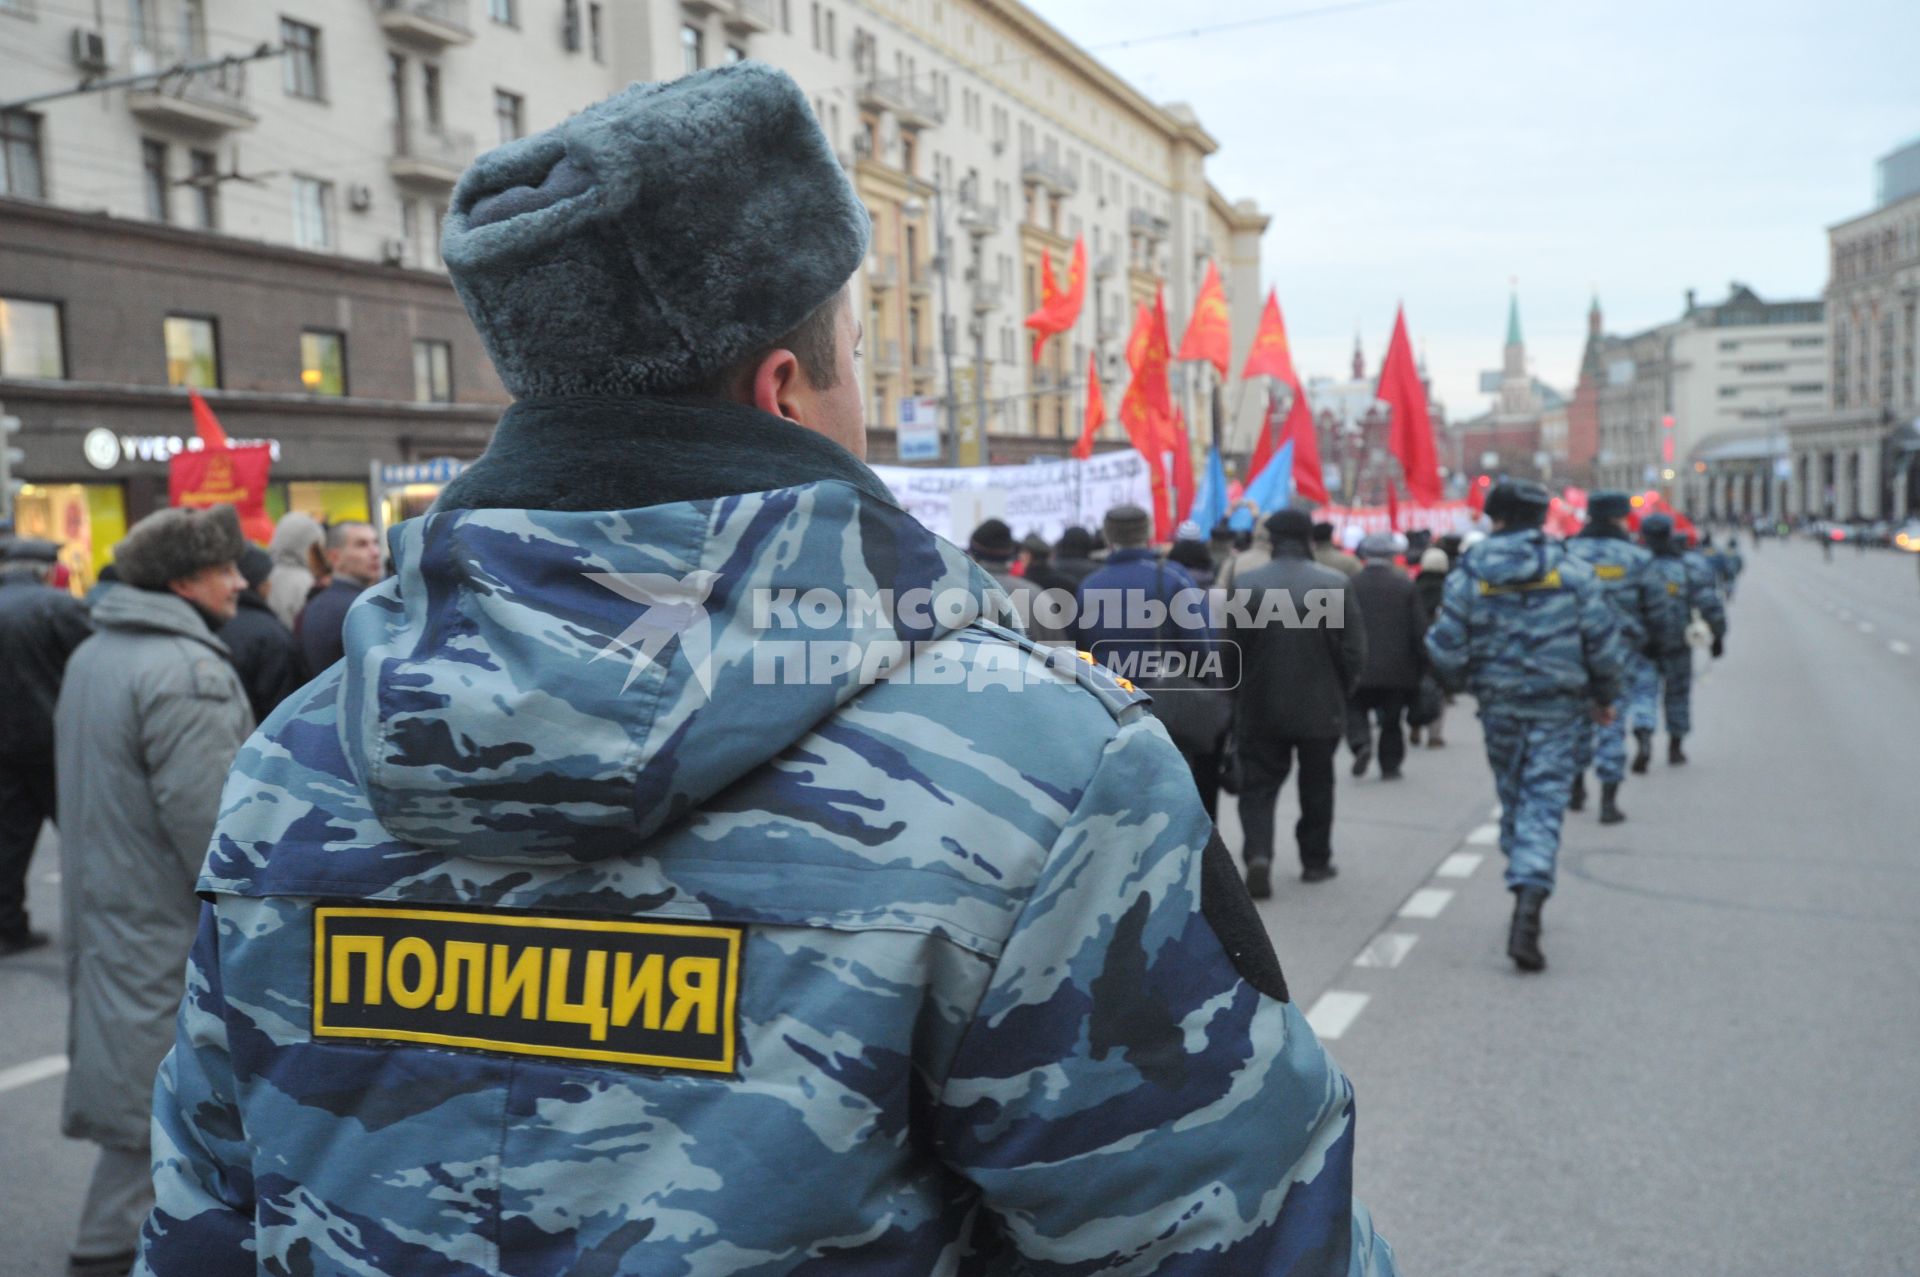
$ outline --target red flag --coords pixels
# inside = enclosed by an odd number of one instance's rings
[[[1086,255],[1084,239],[1076,238],[1066,289],[1061,289],[1055,279],[1049,252],[1043,252],[1040,275],[1041,296],[1039,308],[1024,321],[1024,326],[1034,330],[1033,363],[1039,364],[1046,340],[1050,337],[1068,331],[1078,319],[1084,300],[1086,277]]]
[[[1106,423],[1106,413],[1098,373],[1098,355],[1089,355],[1088,394],[1082,433],[1071,454],[1075,459],[1086,460],[1091,456],[1096,432]]]
[[[1214,366],[1222,378],[1226,377],[1230,361],[1230,338],[1229,315],[1222,283],[1216,265],[1209,259],[1207,271],[1177,357],[1182,361],[1206,361]]]
[[[1127,358],[1132,374],[1118,414],[1134,447],[1147,460],[1153,500],[1156,539],[1168,540],[1172,529],[1171,508],[1164,457],[1166,449],[1165,437],[1171,425],[1172,413],[1167,374],[1168,355],[1163,305],[1150,310],[1142,303],[1137,309],[1135,326],[1128,343]]]
[[[1392,407],[1389,450],[1399,459],[1409,495],[1419,505],[1437,504],[1442,496],[1432,429],[1427,402],[1412,350],[1402,309],[1397,312],[1394,330],[1380,375],[1376,397]]]
[[[1386,507],[1390,530],[1399,531],[1399,510],[1396,485],[1389,479],[1386,489]]]
[[[1330,504],[1330,497],[1325,485],[1316,427],[1310,402],[1296,374],[1289,384],[1293,396],[1284,431],[1285,437],[1293,443],[1293,485],[1296,495],[1321,505]]]
[[[1266,409],[1255,446],[1250,456],[1245,480],[1250,483],[1264,468],[1278,450],[1281,440],[1280,423],[1275,420],[1277,408],[1277,397],[1269,390]]]
[[[1276,294],[1271,289],[1241,373],[1242,380],[1262,375],[1270,376],[1284,383],[1292,383],[1297,379]]]
[[[213,449],[230,447],[229,439],[209,405],[195,388],[189,387],[189,397],[196,433],[206,448]]]
[[[270,470],[270,447],[266,443],[237,448],[221,447],[177,454],[169,460],[169,505],[202,508],[220,504],[234,505],[247,538],[263,543],[271,537],[273,524],[265,512],[264,501]]]
[[[1176,408],[1167,440],[1172,452],[1172,484],[1174,496],[1172,522],[1176,525],[1189,517],[1196,493],[1196,486],[1192,468],[1191,443],[1183,412]]]

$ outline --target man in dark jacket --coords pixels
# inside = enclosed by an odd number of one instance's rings
[[[85,607],[68,593],[45,584],[57,558],[57,545],[24,537],[8,541],[0,569],[0,719],[0,958],[47,944],[48,936],[31,928],[26,907],[27,873],[42,824],[56,815],[56,786],[52,717],[69,655],[91,633]]]
[[[307,678],[316,677],[341,658],[344,650],[342,632],[348,609],[363,590],[380,579],[382,563],[380,542],[371,524],[359,521],[345,521],[331,525],[327,532],[325,554],[333,574],[327,586],[308,601],[298,620],[296,630]]]
[[[1379,723],[1379,758],[1382,780],[1399,780],[1406,751],[1403,723],[1417,693],[1425,662],[1423,643],[1427,620],[1414,584],[1396,562],[1397,547],[1391,535],[1376,533],[1365,537],[1359,548],[1363,569],[1350,580],[1366,635],[1366,662],[1347,710],[1347,738],[1354,757],[1353,776],[1364,776],[1375,754],[1371,716]]]
[[[1242,776],[1239,802],[1249,891],[1257,898],[1270,897],[1275,803],[1297,757],[1299,765],[1301,814],[1295,830],[1304,882],[1319,882],[1335,876],[1330,843],[1334,812],[1333,756],[1345,727],[1347,699],[1366,662],[1366,638],[1346,576],[1311,559],[1312,521],[1302,512],[1282,509],[1266,521],[1273,559],[1238,578],[1236,588],[1247,592],[1244,609],[1229,609],[1226,638],[1240,646],[1241,680],[1237,690],[1235,732]],[[1276,617],[1267,596],[1279,605]]]
[[[232,663],[240,676],[256,722],[263,722],[276,706],[305,682],[301,654],[293,636],[272,611],[267,592],[274,563],[268,551],[249,545],[238,562],[247,587],[239,594],[237,614],[217,632],[229,649]]]

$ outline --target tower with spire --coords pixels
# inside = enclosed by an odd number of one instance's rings
[[[1510,294],[1510,304],[1499,391],[1498,415],[1505,418],[1537,417],[1541,410],[1541,404],[1528,371],[1524,339],[1522,331],[1516,290]]]

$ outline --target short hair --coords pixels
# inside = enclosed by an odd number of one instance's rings
[[[372,532],[373,526],[369,521],[349,519],[333,523],[327,527],[325,547],[329,550],[339,550],[345,546],[347,530],[354,528],[366,528]]]
[[[1312,541],[1318,543],[1331,544],[1334,538],[1335,528],[1331,522],[1319,521],[1312,524],[1311,535]]]
[[[775,350],[790,350],[810,383],[817,390],[833,389],[839,382],[838,351],[838,320],[842,307],[851,304],[849,289],[842,288],[780,339],[749,354],[719,373],[673,393],[695,397],[729,399],[737,397],[754,370]]]

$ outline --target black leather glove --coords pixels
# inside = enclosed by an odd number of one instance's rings
[[[1722,657],[1724,653],[1724,637],[1715,637],[1712,642],[1710,650],[1711,656],[1716,659]]]

